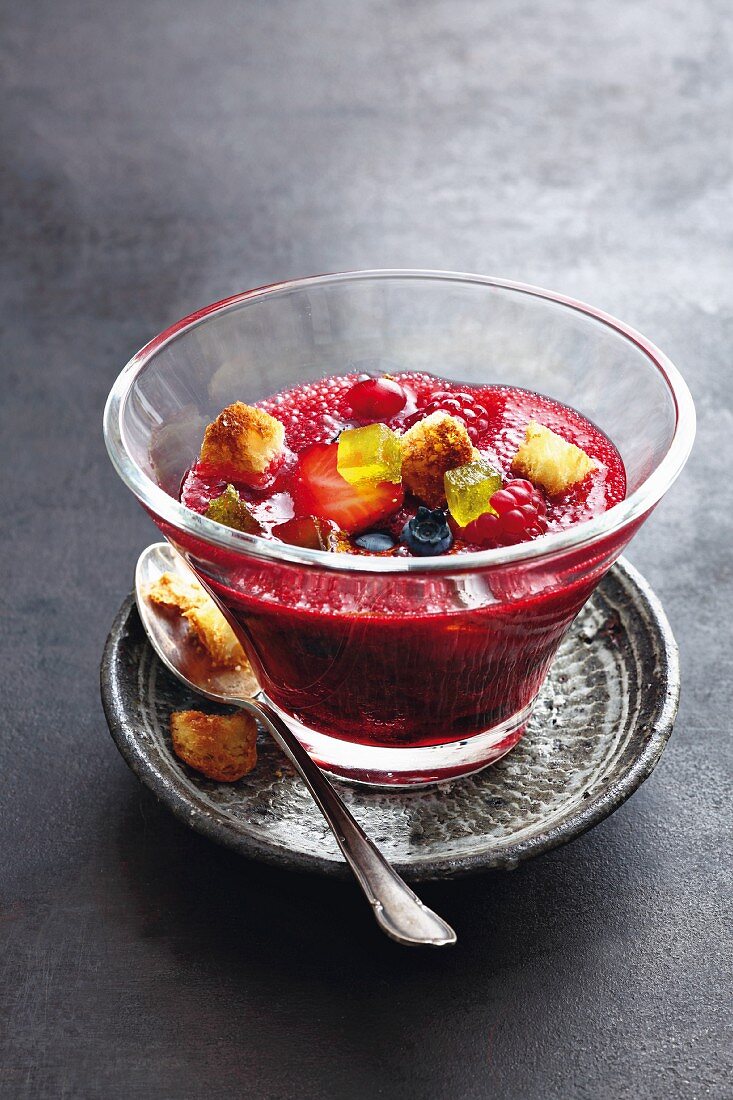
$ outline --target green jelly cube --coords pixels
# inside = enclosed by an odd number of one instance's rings
[[[377,423],[363,427],[343,430],[338,438],[337,468],[342,477],[351,484],[357,484],[361,482],[400,482],[402,457],[399,437],[385,424]]]
[[[463,466],[447,471],[444,476],[444,486],[449,509],[451,514],[459,526],[463,527],[487,512],[494,512],[490,505],[490,497],[502,487],[502,477],[485,459],[479,458]]]
[[[205,512],[206,517],[230,528],[252,534],[259,534],[263,531],[260,525],[251,514],[245,502],[241,500],[239,493],[232,484],[228,484],[224,492],[218,497],[211,500]]]

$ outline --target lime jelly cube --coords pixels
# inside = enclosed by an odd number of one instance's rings
[[[490,505],[490,497],[502,487],[502,476],[484,458],[477,458],[469,463],[446,472],[444,476],[444,486],[449,509],[451,514],[459,526],[463,527],[487,512],[494,513],[494,509]]]
[[[343,430],[338,438],[337,468],[342,477],[351,484],[357,484],[361,482],[388,482],[399,483],[401,479],[401,449],[399,437],[385,424],[377,423],[363,427]]]
[[[259,534],[263,532],[260,525],[251,513],[245,502],[241,500],[239,493],[232,484],[228,484],[223,493],[218,497],[211,500],[205,512],[206,517],[230,528],[252,534]]]

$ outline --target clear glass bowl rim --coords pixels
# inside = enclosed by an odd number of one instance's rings
[[[695,435],[695,411],[690,391],[676,367],[655,345],[631,327],[604,312],[572,298],[528,284],[475,274],[417,269],[378,269],[327,274],[284,281],[255,288],[213,303],[185,317],[155,337],[131,358],[114,382],[104,409],[104,437],[109,456],[119,476],[144,506],[169,525],[202,541],[248,556],[348,573],[398,573],[433,572],[450,574],[547,559],[564,552],[587,547],[617,532],[645,515],[659,501],[679,475],[689,455]],[[663,376],[676,406],[676,425],[671,443],[661,462],[632,494],[601,515],[557,533],[511,547],[454,555],[419,558],[386,558],[325,552],[296,547],[229,529],[189,509],[162,490],[134,461],[125,445],[122,423],[126,400],[138,375],[158,351],[213,315],[225,313],[247,300],[330,283],[393,279],[429,280],[483,285],[543,299],[585,315],[606,326],[641,350]]]

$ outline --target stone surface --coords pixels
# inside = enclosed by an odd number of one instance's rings
[[[730,819],[731,543],[730,497],[732,266],[731,10],[727,0],[620,2],[612,6],[569,0],[282,2],[135,0],[122,4],[37,0],[5,8],[2,40],[2,380],[3,534],[0,874],[0,1093],[12,1098],[101,1097],[482,1097],[565,1100],[728,1096],[731,1078],[726,1053]],[[423,888],[423,895],[459,930],[459,945],[446,953],[407,952],[381,938],[353,887],[250,864],[184,829],[129,773],[107,734],[98,694],[97,664],[110,622],[130,584],[134,559],[155,531],[112,473],[101,442],[100,410],[123,361],[153,334],[197,306],[251,285],[322,270],[414,265],[488,272],[552,287],[596,304],[640,328],[672,357],[690,382],[700,418],[697,445],[684,475],[631,546],[630,557],[658,591],[680,644],[683,690],[677,729],[657,772],[615,816],[578,841],[514,871]]]

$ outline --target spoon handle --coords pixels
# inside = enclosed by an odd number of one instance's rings
[[[262,721],[275,741],[296,768],[330,827],[344,856],[372,907],[377,922],[390,937],[404,945],[426,945],[441,946],[455,943],[457,938],[453,929],[421,901],[390,865],[357,823],[327,777],[307,753],[288,726],[265,701],[231,698],[228,702],[250,712]],[[239,638],[243,642],[241,626],[187,555],[176,551],[181,561],[194,575],[210,596]]]
[[[294,734],[278,714],[265,703],[236,698],[232,703],[252,713],[265,724],[275,741],[297,769],[330,827],[344,856],[372,907],[377,922],[391,938],[405,945],[448,945],[456,942],[456,935],[453,929],[422,902],[390,865],[354,819],[327,777],[311,759]]]

